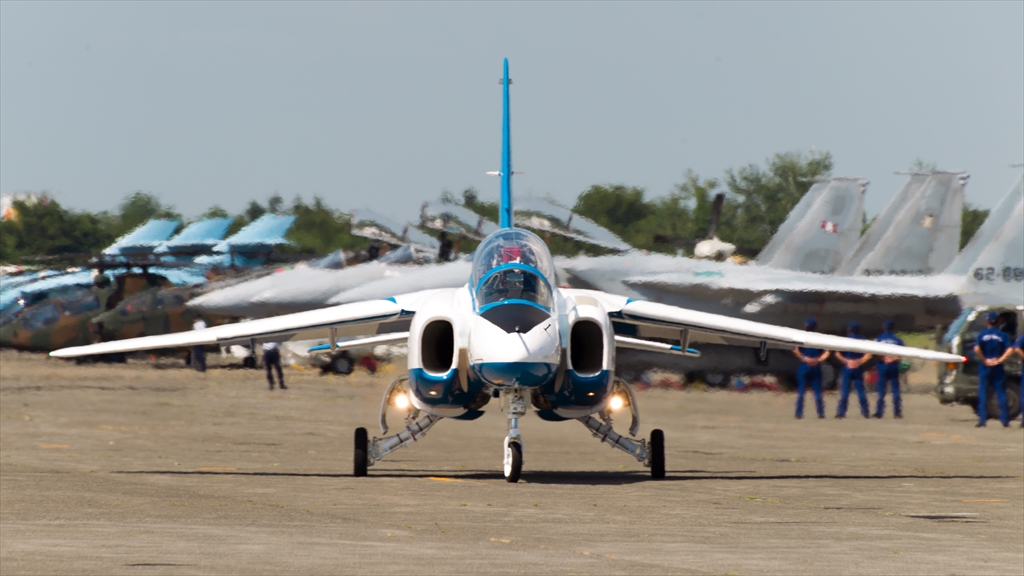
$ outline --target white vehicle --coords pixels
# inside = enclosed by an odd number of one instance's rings
[[[518,424],[531,404],[542,419],[557,421],[578,420],[600,440],[624,451],[650,468],[653,479],[665,476],[664,435],[653,429],[650,439],[635,439],[639,426],[639,410],[629,385],[614,378],[616,348],[634,348],[695,357],[700,353],[691,347],[701,342],[751,346],[766,354],[769,348],[790,349],[803,346],[960,363],[957,355],[790,329],[613,295],[606,292],[557,288],[552,257],[543,241],[532,233],[512,226],[508,60],[504,61],[504,111],[501,180],[500,229],[487,236],[475,252],[469,283],[459,288],[442,288],[183,333],[147,337],[58,350],[50,354],[61,358],[169,347],[328,338],[330,349],[407,342],[409,373],[394,381],[385,391],[379,419],[383,435],[389,431],[385,418],[389,404],[408,410],[405,428],[396,434],[370,440],[364,427],[355,430],[354,475],[364,476],[368,467],[395,450],[412,443],[443,418],[475,420],[492,398],[502,398],[508,409],[508,433],[504,441],[504,475],[509,482],[519,481],[523,463],[523,440]],[[629,438],[613,430],[611,412],[627,408],[632,414]],[[364,336],[341,343],[336,340],[343,336]]]

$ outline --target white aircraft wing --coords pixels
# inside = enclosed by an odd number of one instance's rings
[[[316,310],[178,333],[145,337],[60,349],[50,353],[52,357],[66,358],[101,354],[129,352],[142,350],[200,345],[219,344],[223,345],[256,342],[301,340],[400,332],[404,330],[419,301],[433,291],[423,291],[389,299],[358,302]]]
[[[708,343],[780,349],[791,349],[798,346],[839,351],[859,352],[883,356],[895,356],[956,363],[963,362],[962,356],[930,350],[886,344],[868,340],[861,340],[783,327],[645,301],[637,301],[604,293],[581,290],[565,290],[566,295],[592,296],[600,300],[614,322],[635,327],[635,335],[644,338],[672,339],[679,341],[682,351],[691,343]],[[640,347],[638,342],[625,342],[626,347]]]

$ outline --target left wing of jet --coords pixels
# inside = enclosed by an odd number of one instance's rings
[[[184,332],[116,341],[62,349],[49,353],[54,357],[65,358],[175,347],[218,344],[223,345],[254,342],[323,339],[332,340],[339,337],[405,332],[416,306],[433,291],[422,291],[385,300],[357,302],[328,308]]]
[[[840,351],[860,352],[868,354],[896,356],[946,362],[963,362],[962,356],[935,351],[880,343],[794,329],[650,302],[633,300],[600,292],[580,290],[565,290],[566,295],[588,296],[600,300],[616,325],[617,341],[624,347],[645,348],[644,343],[657,344],[649,338],[677,340],[678,345],[667,351],[686,351],[691,344],[708,343],[742,346],[757,348],[792,349],[797,346]]]

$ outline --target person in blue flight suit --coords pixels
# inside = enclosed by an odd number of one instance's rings
[[[1024,360],[1024,332],[1014,344],[1014,352]],[[1024,370],[1022,370],[1020,381],[1020,393],[1018,397],[1024,403]],[[1021,427],[1024,428],[1024,410],[1021,410],[1022,414],[1022,418]]]
[[[989,388],[993,388],[996,395],[999,407],[999,418],[1004,427],[1009,427],[1009,416],[1005,384],[1005,372],[1003,363],[1013,351],[1009,336],[998,328],[999,315],[996,311],[988,312],[986,319],[988,327],[979,334],[974,347],[974,351],[979,361],[978,422],[975,427],[985,427],[987,422],[987,400]]]
[[[844,419],[847,411],[851,381],[856,389],[862,415],[865,419],[869,417],[869,407],[864,384],[863,366],[872,356],[864,353],[843,351],[838,354],[844,364],[842,375],[841,392],[836,414],[836,418]],[[847,337],[860,340],[866,339],[860,334],[860,324],[852,321],[847,328]]]
[[[902,418],[902,406],[900,393],[899,372],[901,358],[897,356],[884,356],[877,365],[878,381],[878,397],[874,418],[882,418],[884,414],[886,387],[890,387],[892,391],[894,418]],[[895,328],[895,322],[890,319],[883,323],[883,333],[876,338],[876,342],[904,346],[904,342],[892,332]]]
[[[830,355],[829,351],[816,348],[799,347],[794,350],[794,354],[800,359],[801,363],[797,372],[797,396],[795,417],[800,420],[803,416],[805,389],[810,386],[814,394],[817,414],[819,418],[824,418],[824,405],[822,395],[822,372],[821,365]],[[817,326],[816,319],[808,318],[805,323],[805,330],[814,331]]]

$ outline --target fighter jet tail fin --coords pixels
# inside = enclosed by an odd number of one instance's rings
[[[148,254],[169,238],[180,225],[179,221],[171,219],[151,219],[118,239],[115,243],[103,250],[104,256],[123,256],[135,254]]]
[[[949,274],[961,275],[970,273],[976,262],[983,252],[996,238],[1007,222],[1011,221],[1016,207],[1024,196],[1024,175],[1009,192],[989,214],[981,226],[944,272]],[[1017,222],[1018,226],[1020,222],[1018,218]]]
[[[840,267],[838,273],[846,275],[931,275],[945,270],[957,254],[959,245],[964,188],[969,174],[962,172],[932,171],[912,174],[907,183],[863,237],[855,250]]]
[[[768,267],[826,274],[832,274],[850,254],[858,240],[863,212],[863,199],[867,183],[865,179],[834,177],[816,182],[812,186],[790,213],[786,220],[758,256],[757,264]]]
[[[995,305],[1024,305],[1024,230],[1020,223],[1024,218],[1024,196],[1020,182],[1017,184],[990,215],[963,252],[962,257],[952,263],[945,273],[965,277],[965,282],[960,301],[967,306],[980,304]]]

